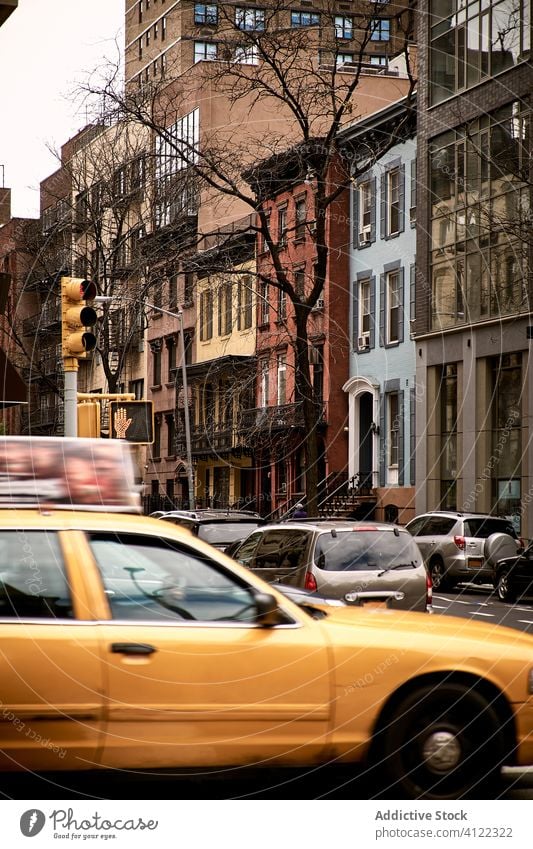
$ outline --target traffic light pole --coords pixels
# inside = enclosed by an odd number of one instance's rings
[[[78,359],[74,357],[64,357],[63,363],[64,365],[64,434],[68,437],[77,437],[77,387],[78,365]]]

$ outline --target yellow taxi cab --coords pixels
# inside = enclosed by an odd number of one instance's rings
[[[48,492],[37,504],[0,508],[0,769],[37,771],[190,767],[312,765],[330,762],[369,762],[395,792],[413,798],[455,798],[479,791],[503,764],[533,764],[533,639],[517,631],[449,618],[378,608],[300,607],[251,572],[181,528],[99,503],[94,510],[66,498],[55,507]],[[0,459],[0,495],[10,487]],[[41,491],[40,478],[32,477],[34,496]],[[122,452],[108,440],[108,451]],[[61,461],[66,477],[69,461]],[[22,498],[19,477],[16,492]]]

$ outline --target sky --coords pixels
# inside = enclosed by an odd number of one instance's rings
[[[39,182],[58,168],[58,160],[47,148],[57,149],[86,124],[85,114],[72,95],[76,83],[85,79],[108,60],[116,62],[119,48],[123,49],[124,0],[19,0],[18,7],[0,29],[0,167],[0,184],[12,189],[12,215],[18,217],[37,217],[39,213]]]

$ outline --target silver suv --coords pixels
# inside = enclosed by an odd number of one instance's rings
[[[383,523],[334,520],[293,520],[286,522],[266,525],[250,534],[238,547],[232,547],[231,556],[271,583],[281,583],[308,589],[331,598],[344,599],[351,593],[399,592],[400,597],[392,599],[391,606],[407,609],[425,611],[430,603],[431,584],[419,549],[405,529],[397,526]]]
[[[515,540],[518,553],[521,543],[510,520],[483,514],[435,511],[418,516],[406,525],[406,529],[414,538],[425,560],[431,576],[434,588],[443,591],[450,590],[459,582],[490,583],[495,581],[494,568],[485,561],[485,541],[493,534],[507,534]]]

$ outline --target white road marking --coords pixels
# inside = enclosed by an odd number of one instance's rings
[[[533,626],[533,621],[529,620],[517,620],[518,622],[526,624],[532,624]]]
[[[433,603],[432,606],[433,608],[438,609],[449,609],[442,605],[437,605]]]
[[[494,618],[495,616],[495,614],[483,613],[485,612],[477,611],[472,611],[472,615],[479,615],[487,617]]]

